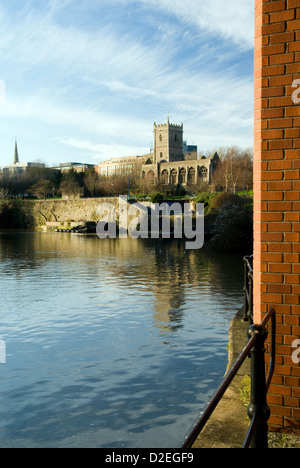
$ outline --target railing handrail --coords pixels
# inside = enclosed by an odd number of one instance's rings
[[[181,448],[191,448],[221,400],[238,371],[249,354],[253,349],[261,337],[264,343],[267,335],[265,328],[270,319],[272,319],[272,334],[270,371],[266,383],[266,390],[268,391],[274,372],[275,362],[275,353],[276,317],[275,310],[271,309],[266,315],[260,325],[252,325],[249,330],[249,341],[229,372],[226,375],[212,398],[207,404],[206,408],[200,415],[196,422],[185,437],[181,445]],[[244,443],[243,448],[248,448],[255,432],[256,427],[259,422],[259,414],[254,414]]]

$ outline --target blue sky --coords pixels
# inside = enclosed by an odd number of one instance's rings
[[[41,160],[49,165],[71,161],[95,163],[108,158],[148,153],[153,141],[153,122],[165,123],[169,112],[171,123],[184,123],[184,137],[191,144],[196,144],[204,154],[218,147],[236,144],[242,147],[252,146],[253,134],[253,72],[254,0],[147,0],[0,0],[0,166],[12,163],[15,137],[17,137],[21,162]]]

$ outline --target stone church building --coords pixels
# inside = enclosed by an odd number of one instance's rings
[[[106,177],[123,174],[128,174],[138,171],[143,179],[153,180],[155,183],[162,184],[166,191],[173,191],[179,186],[190,187],[204,183],[210,183],[212,174],[218,163],[219,158],[216,152],[212,157],[201,156],[198,160],[197,146],[188,146],[183,139],[183,124],[178,125],[170,124],[169,117],[166,124],[158,125],[154,123],[154,152],[143,156],[136,156],[121,158],[112,158],[108,161],[100,162],[96,169],[99,174]]]
[[[153,178],[158,182],[168,187],[197,185],[201,183],[210,183],[212,174],[219,160],[217,153],[212,157],[207,158],[203,156],[198,160],[197,148],[190,152],[184,144],[183,137],[183,124],[179,125],[170,124],[169,119],[166,124],[158,125],[154,122],[154,152],[153,157],[148,159],[142,167],[142,178]]]

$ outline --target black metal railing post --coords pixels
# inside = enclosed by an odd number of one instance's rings
[[[267,329],[261,326],[251,325],[248,333],[250,338],[255,334],[257,335],[257,339],[250,353],[251,357],[251,402],[248,408],[248,416],[250,417],[251,423],[249,431],[252,431],[251,448],[268,448],[268,421],[270,417],[270,410],[267,401],[267,387],[265,369],[265,344],[268,334]]]
[[[245,256],[244,259],[244,321],[248,321],[251,325],[253,322],[253,268],[252,264],[253,260],[253,255],[251,256]]]

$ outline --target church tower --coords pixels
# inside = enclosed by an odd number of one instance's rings
[[[154,164],[158,163],[180,161],[184,159],[183,154],[183,124],[179,125],[170,124],[169,117],[167,123],[167,124],[158,125],[154,122]]]
[[[14,163],[12,164],[17,165],[19,163],[19,159],[18,150],[17,141],[15,141],[15,145],[14,158]]]

